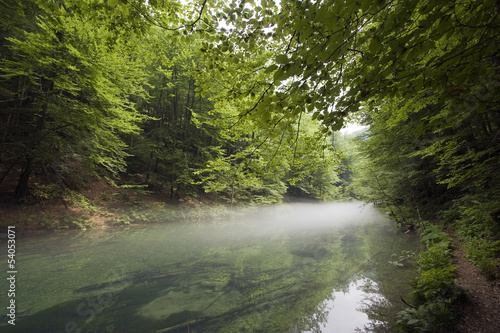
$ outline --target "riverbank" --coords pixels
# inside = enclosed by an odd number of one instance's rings
[[[417,300],[416,304],[406,304],[410,306],[400,313],[398,322],[400,331],[407,332],[495,333],[500,331],[500,324],[497,319],[500,315],[499,303],[500,299],[500,268],[498,264],[498,242],[494,236],[494,215],[488,215],[488,208],[481,211],[482,215],[477,213],[480,202],[474,201],[472,210],[462,206],[460,211],[444,211],[439,214],[443,219],[430,218],[428,222],[421,221],[416,224],[420,239],[426,249],[419,254],[418,259],[419,273],[413,282],[414,294]],[[475,219],[470,218],[471,214]]]
[[[20,231],[26,231],[56,229],[75,229],[100,228],[138,223],[142,224],[187,219],[210,218],[230,214],[231,210],[227,206],[216,203],[208,197],[192,198],[181,198],[174,200],[164,195],[148,191],[141,187],[113,187],[104,182],[98,182],[86,191],[69,193],[71,194],[57,200],[46,201],[40,200],[36,202],[17,204],[13,202],[0,202],[0,226],[13,225]]]
[[[197,201],[193,201],[177,203],[148,200],[143,201],[127,202],[122,201],[105,203],[94,205],[90,208],[52,204],[44,206],[38,205],[23,206],[7,204],[0,204],[1,226],[13,225],[20,231],[52,230],[59,229],[76,229],[103,228],[122,225],[155,223],[184,220],[192,220],[221,217],[233,214],[230,208],[223,205],[207,204]]]
[[[160,191],[153,191],[144,185],[132,185],[112,186],[106,180],[102,179],[95,182],[85,190],[75,191],[68,191],[64,196],[60,196],[56,199],[44,200],[40,197],[32,197],[26,202],[20,204],[11,199],[0,200],[0,226],[14,225],[20,231],[67,229],[78,229],[103,228],[123,225],[157,223],[182,220],[190,220],[220,218],[237,213],[232,204],[220,200],[215,196],[208,194],[200,193],[196,196],[188,196],[172,198],[168,195]],[[286,196],[282,200],[286,202],[321,202],[318,200],[307,198],[298,198]]]

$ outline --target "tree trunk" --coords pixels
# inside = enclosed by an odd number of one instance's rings
[[[45,122],[48,110],[48,101],[43,106],[41,116],[38,121],[35,134],[32,139],[31,147],[26,154],[26,161],[24,165],[23,169],[19,177],[17,185],[15,191],[15,198],[19,203],[26,196],[30,178],[33,170],[33,157],[36,150],[39,144],[43,131],[45,127]],[[52,89],[53,82],[49,82],[51,83],[50,89]]]
[[[0,185],[1,185],[10,172],[16,164],[17,163],[13,163],[12,165],[11,163],[11,166],[7,168],[5,172],[4,172],[0,178]]]
[[[32,166],[33,162],[32,157],[26,157],[26,162],[22,171],[19,178],[15,191],[15,198],[18,202],[22,200],[26,195],[28,187],[30,177],[32,172]]]
[[[174,199],[176,190],[177,190],[176,177],[177,179],[176,170],[176,141],[175,139],[173,143],[172,156],[172,163],[170,181],[171,185],[171,189],[170,193],[171,199]]]

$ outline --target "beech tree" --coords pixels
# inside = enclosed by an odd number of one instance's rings
[[[5,97],[2,101],[3,107],[7,111],[3,134],[2,149],[6,154],[5,161],[22,167],[15,191],[16,198],[21,199],[26,195],[30,177],[35,173],[54,174],[56,182],[71,188],[82,182],[89,167],[99,165],[113,173],[124,171],[126,152],[119,133],[133,133],[139,130],[138,123],[143,117],[134,110],[134,101],[145,95],[141,85],[144,73],[140,63],[134,61],[133,46],[124,42],[112,45],[108,44],[109,33],[102,27],[85,24],[85,16],[75,16],[63,6],[46,13],[40,8],[33,31],[23,30],[16,36],[6,38],[10,54],[2,59],[2,76]]]

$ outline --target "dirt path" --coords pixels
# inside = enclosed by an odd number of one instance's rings
[[[457,282],[461,287],[470,292],[468,298],[468,302],[464,303],[459,310],[462,315],[462,319],[457,328],[457,333],[500,333],[500,281],[490,281],[478,272],[477,268],[466,259],[464,251],[459,241],[450,233],[452,237],[454,250],[453,253],[455,263],[458,265],[457,274]]]

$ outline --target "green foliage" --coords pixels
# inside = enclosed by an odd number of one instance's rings
[[[112,195],[109,193],[103,192],[99,194],[99,199],[103,201],[110,201],[112,199]]]
[[[450,245],[450,239],[448,235],[443,231],[440,225],[429,223],[425,223],[421,229],[419,229],[420,240],[422,241],[427,248],[437,245],[442,247],[448,249]]]
[[[454,288],[457,288],[454,284],[454,272],[456,267],[448,266],[449,267],[433,268],[422,268],[422,271],[415,284],[415,293],[427,301],[434,301],[434,299],[442,298],[446,299],[453,295]]]
[[[426,248],[420,255],[418,260],[419,270],[419,275],[415,282],[415,294],[420,298],[427,301],[431,301],[442,298],[446,299],[450,297],[456,287],[454,284],[454,272],[456,268],[452,263],[451,242],[451,238],[437,226],[426,223],[420,234],[421,241],[425,244]]]
[[[487,239],[474,237],[473,239],[468,239],[463,242],[464,249],[467,254],[467,259],[476,265],[483,274],[490,278],[496,278],[498,274],[499,265],[500,244],[500,240],[492,241]]]
[[[455,267],[452,262],[451,243],[451,239],[446,233],[442,231],[440,226],[425,222],[419,231],[421,242],[425,245],[426,249],[420,253],[418,260],[418,276],[413,282],[414,294],[418,303],[418,307],[407,308],[398,313],[398,320],[397,322],[398,330],[402,332],[444,332],[448,331],[453,327],[456,316],[456,311],[454,307],[456,301],[463,296],[463,292],[459,287],[455,285]]]
[[[206,193],[215,193],[216,197],[230,203],[262,204],[280,202],[286,191],[289,196],[303,196],[321,199],[332,199],[338,195],[338,154],[326,137],[318,132],[318,123],[306,115],[299,116],[298,119],[287,119],[288,115],[277,110],[274,115],[269,113],[269,119],[240,121],[230,124],[231,115],[237,115],[237,104],[226,101],[220,101],[214,106],[220,120],[213,122],[220,130],[220,147],[213,151],[217,153],[216,157],[207,163],[206,167],[195,172]]]
[[[424,271],[433,269],[437,269],[441,267],[450,267],[452,263],[451,262],[451,250],[448,245],[450,245],[448,241],[441,241],[441,242],[428,246],[426,252],[422,253],[418,262],[420,267]]]
[[[89,200],[89,199],[82,194],[74,191],[67,191],[66,196],[67,199],[75,206],[87,212],[91,212],[92,213],[97,211],[97,209]]]
[[[48,216],[43,216],[41,219],[40,224],[43,228],[52,229],[56,227],[57,225],[56,220]]]
[[[179,200],[205,192],[226,203],[262,204],[280,202],[286,195],[328,200],[350,196],[380,203],[399,224],[411,228],[447,209],[441,215],[453,221],[469,258],[486,274],[493,276],[498,266],[500,229],[497,217],[500,185],[498,132],[500,128],[498,69],[498,8],[494,1],[467,0],[460,3],[415,0],[386,3],[364,0],[339,4],[332,0],[277,3],[268,0],[252,5],[219,1],[186,4],[170,1],[4,1],[0,15],[0,151],[0,187],[20,199],[44,202],[65,197],[84,210],[95,212],[93,204],[77,192],[99,177],[117,178],[127,172],[127,183],[147,184],[147,188],[123,188],[114,196],[124,200],[139,198],[153,190]],[[443,278],[445,290],[453,271],[448,260],[449,247],[437,230],[422,235],[429,251],[421,256],[422,276],[418,289],[425,299],[438,294],[436,280]],[[334,136],[333,145],[328,134],[353,117],[371,127],[354,145]],[[118,222],[161,221],[160,213],[135,210]],[[221,21],[230,25],[232,29],[219,28]],[[175,212],[171,218],[192,214]],[[103,201],[112,197],[102,193]]]
[[[120,138],[121,133],[135,133],[139,131],[138,123],[142,117],[135,111],[133,99],[137,99],[144,95],[141,82],[144,75],[140,62],[132,62],[131,47],[129,43],[104,44],[110,34],[105,28],[85,23],[88,18],[83,14],[75,16],[73,10],[62,8],[43,7],[38,9],[32,31],[20,31],[14,36],[6,38],[9,54],[1,58],[2,68],[0,75],[5,92],[0,102],[7,112],[3,129],[2,150],[8,151],[8,162],[20,164],[22,168],[15,194],[20,200],[26,195],[30,177],[36,173],[55,178],[69,186],[78,184],[78,178],[84,169],[80,165],[101,167],[114,174],[125,169],[126,146]]]
[[[397,325],[398,331],[408,333],[428,333],[449,332],[456,322],[456,316],[451,315],[452,307],[450,303],[444,300],[437,302],[427,303],[416,308],[406,308],[398,313],[398,318]]]
[[[37,202],[41,202],[42,204],[46,201],[49,201],[63,197],[64,190],[57,184],[42,184],[38,186],[32,191],[32,196]]]
[[[465,196],[453,202],[448,210],[442,212],[442,217],[454,222],[456,233],[464,248],[468,260],[475,264],[483,274],[490,278],[496,278],[500,264],[500,239],[499,225],[495,218],[495,214],[498,210],[498,204],[483,195],[477,195],[475,196]]]
[[[152,204],[147,202],[142,202],[131,207],[99,212],[99,214],[106,217],[105,222],[111,224],[122,224],[126,225],[138,223],[160,223],[186,221],[204,221],[208,219],[213,219],[230,216],[236,216],[237,213],[233,212],[222,206],[181,207],[172,205],[164,205],[161,203],[156,203]]]
[[[214,192],[223,199],[231,203],[241,203],[245,202],[253,204],[256,203],[272,203],[280,200],[284,192],[285,188],[284,184],[278,179],[272,183],[265,184],[263,179],[259,178],[257,174],[250,167],[244,163],[236,164],[237,162],[222,158],[209,163],[206,169],[199,172],[202,177],[201,181],[204,185],[205,192],[210,193]],[[282,188],[277,188],[277,185]]]
[[[248,67],[258,68],[257,74],[271,74],[252,87],[243,83],[228,92],[228,97],[243,99],[259,95],[258,103],[249,105],[239,114],[259,118],[286,96],[287,105],[281,105],[291,114],[298,114],[306,110],[332,129],[339,129],[344,122],[347,114],[358,112],[361,104],[366,102],[378,106],[396,97],[405,99],[403,111],[393,117],[394,121],[404,121],[417,108],[421,109],[427,105],[440,104],[445,107],[438,117],[428,117],[432,127],[451,128],[461,121],[462,112],[471,113],[462,103],[482,87],[490,86],[477,84],[483,78],[492,83],[498,63],[488,60],[495,58],[498,35],[495,29],[499,19],[494,0],[485,2],[473,0],[451,5],[443,2],[410,1],[386,4],[367,1],[337,5],[333,0],[317,2],[291,2],[278,5],[272,1],[251,11],[243,5],[216,2],[211,5],[220,11],[219,17],[234,26],[234,30],[217,34],[208,28],[206,45],[202,48],[202,53],[218,75],[243,76],[252,70]],[[254,65],[250,53],[269,57],[273,60]],[[484,111],[484,99],[479,99],[479,111]],[[205,23],[214,27],[218,24],[208,19]],[[267,34],[263,28],[272,26],[272,32]],[[498,93],[498,85],[493,89]]]
[[[77,191],[99,177],[116,177],[127,172],[127,183],[148,185],[123,188],[113,197],[132,202],[133,208],[105,216],[110,223],[124,224],[213,217],[226,211],[174,210],[169,207],[146,207],[137,204],[137,199],[152,191],[168,194],[173,200],[208,193],[224,203],[262,204],[280,202],[284,196],[298,196],[327,200],[353,196],[382,205],[401,225],[411,229],[448,207],[442,216],[453,220],[468,257],[486,274],[493,276],[498,266],[499,238],[498,207],[499,132],[498,35],[498,12],[495,1],[468,0],[460,3],[415,0],[386,3],[369,1],[345,2],[340,6],[332,0],[311,2],[261,2],[255,5],[214,1],[184,5],[169,1],[88,1],[66,0],[58,3],[43,1],[6,1],[1,14],[0,150],[0,185],[24,199],[29,192],[40,203],[67,196],[81,210],[97,213],[95,205]],[[445,327],[454,301],[460,293],[455,286],[449,239],[435,226],[425,224],[421,238],[427,249],[419,255],[419,275],[415,281],[415,293],[424,304],[400,314],[399,329],[414,332],[436,332]],[[370,126],[369,132],[354,143],[327,133],[339,129],[349,116]],[[92,224],[91,219],[68,216],[61,224],[85,228]],[[265,290],[257,285],[268,277],[258,276],[253,296],[258,299]],[[227,282],[227,275],[213,276],[215,289]],[[222,20],[235,27],[230,31],[218,28]],[[410,257],[402,255],[392,262],[399,266]],[[50,228],[55,222],[47,218],[41,223]],[[110,200],[112,195],[100,194],[101,200]]]
[[[146,195],[153,193],[152,191],[148,190],[148,185],[123,184],[125,185],[119,185],[120,191],[113,194],[114,197],[124,201],[131,201],[138,202]]]
[[[95,223],[91,221],[89,221],[89,216],[87,215],[82,215],[82,216],[74,218],[72,222],[72,225],[80,229],[85,230],[88,228],[91,228],[95,226]]]

